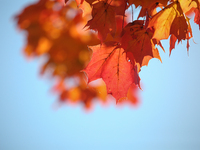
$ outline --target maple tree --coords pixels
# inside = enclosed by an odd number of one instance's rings
[[[138,96],[137,92],[140,87],[140,78],[138,74],[141,70],[141,66],[147,66],[150,59],[157,58],[162,62],[159,52],[158,47],[165,51],[161,43],[162,39],[169,39],[170,43],[169,53],[175,48],[175,44],[187,39],[186,49],[189,50],[189,41],[192,37],[192,31],[189,17],[194,14],[194,22],[200,26],[200,0],[105,0],[40,0],[37,2],[28,6],[19,14],[15,16],[18,27],[22,30],[26,31],[27,42],[24,48],[24,51],[27,57],[36,57],[45,56],[46,61],[41,68],[42,75],[46,72],[50,73],[53,77],[58,78],[58,83],[52,88],[60,93],[60,101],[64,102],[81,103],[87,108],[90,108],[95,98],[103,102],[107,101],[106,95],[110,94],[115,98],[118,103],[130,102],[132,104],[138,103]],[[142,8],[141,9],[137,19],[129,21],[133,14],[133,6]],[[101,78],[102,80],[95,84],[87,84]],[[73,81],[70,87],[70,81]]]

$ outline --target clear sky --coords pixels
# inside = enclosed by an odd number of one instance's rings
[[[200,65],[200,32],[198,26],[192,22],[193,33],[196,44],[191,40],[190,45],[189,57],[187,54],[186,41],[177,46],[170,57],[168,52],[169,46],[168,41],[164,41],[163,44],[167,53],[161,52],[162,64],[156,59],[151,60],[148,67],[143,67],[140,75],[143,89],[140,93],[142,99],[138,108],[127,106],[119,108],[113,103],[106,107],[96,104],[92,112],[86,113],[81,106],[66,106],[57,110],[53,109],[53,105],[56,100],[57,96],[49,91],[53,83],[50,79],[39,77],[40,60],[27,60],[22,53],[22,48],[26,39],[21,32],[17,31],[13,16],[29,3],[31,0],[8,1],[4,0],[0,0],[1,3],[0,8],[0,64],[1,68],[0,73],[0,149],[3,150],[113,150],[169,150],[200,150]]]

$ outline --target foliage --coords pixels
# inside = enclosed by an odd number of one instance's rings
[[[26,31],[27,42],[25,46],[24,51],[27,57],[36,57],[45,56],[46,60],[41,69],[42,74],[46,72],[50,73],[59,80],[54,89],[60,93],[60,101],[64,102],[83,103],[86,108],[90,108],[93,101],[97,99],[103,102],[107,101],[106,94],[111,94],[116,100],[119,103],[129,102],[133,104],[137,104],[138,98],[137,91],[140,86],[140,79],[138,74],[143,66],[147,66],[150,59],[155,58],[161,60],[157,46],[164,50],[160,40],[169,39],[170,43],[170,55],[175,46],[175,42],[179,43],[183,40],[187,40],[187,50],[189,50],[189,41],[192,37],[192,31],[189,16],[195,14],[194,22],[200,26],[200,8],[198,0],[105,0],[53,0],[41,0],[36,3],[28,6],[21,13],[15,17],[18,27],[22,30]],[[129,22],[130,14],[128,10],[132,10],[133,16],[133,6],[141,8],[138,18]],[[104,79],[94,84],[86,84],[100,78]],[[70,86],[70,81],[73,81],[73,86]]]

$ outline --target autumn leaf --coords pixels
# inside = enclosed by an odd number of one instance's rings
[[[103,41],[105,40],[108,33],[112,33],[110,34],[114,36],[114,35],[116,31],[115,11],[114,7],[107,3],[102,1],[99,2],[94,4],[93,3],[92,16],[93,17],[90,21],[89,19],[88,23],[85,25],[90,27],[88,28],[91,29],[98,31],[98,36],[101,41]]]
[[[131,61],[133,61],[140,64],[141,67],[145,65],[148,65],[149,60],[152,58],[158,58],[161,62],[161,59],[158,50],[155,46],[157,44],[156,40],[152,40],[153,35],[153,31],[149,29],[145,29],[144,24],[143,26],[144,21],[135,21],[133,22],[128,24],[124,29],[122,38],[121,43],[126,52],[129,52],[127,56],[132,55],[134,56],[129,58],[133,58],[135,59]]]
[[[170,34],[174,34],[178,40],[179,43],[182,39],[185,40],[187,35],[188,29],[188,25],[184,16],[182,15],[178,16],[174,19],[174,20],[171,26],[170,30]]]
[[[154,15],[150,21],[148,26],[149,28],[153,27],[155,30],[153,37],[154,38],[158,40],[167,39],[169,39],[168,38],[170,34],[170,29],[173,22],[175,18],[176,16],[177,18],[177,13],[180,13],[180,4],[178,2],[174,2],[166,7],[155,15]]]
[[[126,28],[123,28],[121,36],[122,36],[121,40],[121,44],[124,49],[127,49],[129,42],[129,41],[133,39],[132,34],[133,34],[138,31],[142,29],[143,29],[143,27],[144,21],[142,20],[138,20],[134,21],[132,23],[128,23],[125,27]]]
[[[182,14],[175,18],[172,24],[170,31],[171,36],[170,39],[170,50],[169,55],[171,55],[171,50],[175,48],[175,44],[177,40],[178,42],[178,43],[183,40],[186,40],[187,38],[187,50],[189,50],[189,40],[192,36],[192,32],[190,24],[189,19]]]
[[[137,68],[134,63],[128,61],[123,49],[119,47],[117,47],[117,43],[113,42],[112,42],[92,47],[90,47],[93,51],[92,59],[88,65],[83,71],[87,74],[89,83],[99,78],[102,78],[106,85],[107,91],[108,94],[112,94],[112,95],[116,100],[117,101],[121,98],[126,97],[129,88],[132,84],[136,84],[139,85],[140,78],[139,77],[137,72]]]

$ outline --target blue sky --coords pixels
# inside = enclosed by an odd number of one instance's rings
[[[134,149],[141,150],[190,150],[200,150],[200,78],[200,58],[200,32],[198,26],[192,22],[193,33],[196,44],[191,40],[190,47],[189,56],[187,55],[186,42],[178,45],[169,58],[169,45],[167,40],[163,42],[166,52],[159,51],[163,62],[162,64],[156,59],[151,60],[148,67],[143,67],[140,76],[142,81],[143,89],[140,93],[141,97],[141,104],[136,108],[125,106],[118,108],[114,103],[106,107],[96,104],[92,112],[86,113],[81,106],[66,106],[57,110],[53,109],[53,105],[58,96],[49,92],[53,82],[49,79],[39,76],[40,60],[27,60],[23,55],[22,50],[25,40],[24,35],[17,30],[13,17],[17,13],[24,7],[31,2],[31,0],[9,1],[5,1],[1,0],[0,11],[0,17],[1,21],[0,28],[0,67],[1,65],[0,75],[0,149],[5,150],[75,150],[108,150],[112,149],[119,150],[130,150]]]

